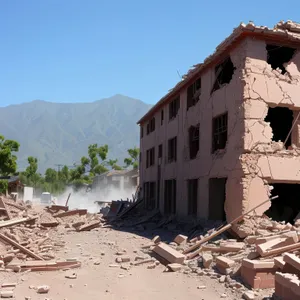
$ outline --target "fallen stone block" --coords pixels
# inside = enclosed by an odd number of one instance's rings
[[[1,298],[13,298],[14,296],[14,292],[12,290],[9,290],[5,291],[1,291],[0,294]]]
[[[182,269],[182,265],[177,263],[171,263],[173,264],[168,264],[167,266],[168,270],[170,270],[174,272],[177,272],[181,270]]]
[[[159,244],[157,243],[161,242],[161,240],[160,236],[156,235],[158,236],[155,236],[152,240],[152,242],[155,244]]]
[[[298,275],[290,274],[285,274],[280,272],[276,272],[275,277],[275,295],[281,299],[284,300],[295,300],[300,299],[300,282],[297,276]]]
[[[256,245],[262,244],[272,240],[283,238],[291,238],[295,241],[293,242],[296,243],[300,240],[299,239],[298,235],[296,231],[289,231],[291,232],[286,232],[279,235],[275,235],[266,237],[258,237],[255,242]]]
[[[163,258],[170,263],[178,263],[183,264],[185,259],[185,255],[175,250],[169,246],[164,243],[160,242],[153,250],[153,252],[154,252]]]
[[[284,267],[285,263],[283,259],[283,257],[275,257],[274,260],[275,267],[276,266],[280,269],[282,270]]]
[[[188,238],[188,237],[180,234],[176,236],[174,240],[175,243],[179,245],[184,244],[182,243],[186,243],[186,242]]]
[[[242,299],[249,300],[255,300],[255,296],[254,292],[250,291],[248,291],[244,293],[242,297],[244,298]]]
[[[203,253],[202,256],[203,265],[205,268],[209,268],[211,265],[213,261],[213,256],[211,254],[207,253]]]
[[[218,270],[221,274],[226,275],[230,274],[232,271],[232,269],[231,269],[235,264],[236,263],[232,260],[228,258],[220,256],[219,255],[216,259],[216,266]]]
[[[277,249],[283,247],[295,244],[294,237],[289,237],[285,238],[277,238],[273,240],[271,240],[265,243],[257,245],[257,252],[262,256],[263,256],[269,251]]]
[[[46,285],[41,285],[43,286],[38,286],[37,289],[37,293],[41,294],[45,294],[49,292],[50,288],[50,287]]]
[[[300,260],[296,255],[288,253],[285,253],[283,256],[284,265],[282,269],[283,274],[284,273],[288,273],[295,274],[299,276],[300,276]]]
[[[280,269],[275,265],[274,260],[264,261],[244,259],[242,262],[241,273],[242,278],[244,282],[253,288],[258,289],[274,288],[275,284],[275,273]]]
[[[219,255],[216,259],[217,266],[221,266],[225,268],[229,268],[234,266],[235,264],[236,263],[232,260],[226,257],[220,256]]]
[[[67,274],[66,273],[65,278],[72,279],[77,279],[77,274],[75,273],[69,273],[71,274]]]
[[[232,243],[230,242],[220,243],[220,250],[226,252],[237,252],[244,249],[245,247],[245,243],[241,242],[236,242]]]

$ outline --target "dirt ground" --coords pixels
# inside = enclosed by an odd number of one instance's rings
[[[165,268],[162,264],[153,269],[148,269],[147,265],[131,266],[129,270],[124,270],[115,261],[117,256],[116,252],[125,249],[132,261],[139,255],[144,255],[141,251],[141,246],[149,243],[149,239],[136,234],[106,228],[101,228],[88,232],[67,232],[55,233],[61,235],[61,239],[66,241],[66,246],[56,255],[62,259],[76,258],[82,262],[82,268],[66,271],[20,273],[16,274],[3,272],[1,276],[1,282],[16,282],[15,299],[45,300],[43,299],[61,300],[65,299],[72,300],[82,300],[83,296],[88,300],[111,299],[151,300],[174,299],[180,300],[189,298],[194,299],[242,299],[242,293],[224,286],[218,282],[218,278],[214,279],[195,273],[182,273],[164,272]],[[34,288],[40,285],[46,285],[50,286],[49,294],[38,294]],[[69,279],[64,276],[71,273],[77,273],[77,279]]]

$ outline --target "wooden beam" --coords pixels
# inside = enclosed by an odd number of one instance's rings
[[[279,255],[285,252],[293,251],[296,250],[300,249],[300,242],[290,245],[275,249],[267,251],[261,254],[262,257],[266,257],[275,255]]]
[[[7,227],[15,225],[22,223],[24,223],[36,220],[38,218],[36,217],[32,218],[25,218],[12,220],[4,221],[0,222],[0,228],[5,227]]]
[[[0,233],[0,239],[1,239],[6,242],[10,244],[28,255],[38,260],[45,260],[42,257],[36,254],[30,250],[21,245],[13,240],[4,235],[5,234]]]
[[[274,199],[278,198],[278,196],[273,196],[275,197],[269,198],[270,199],[264,201],[250,210],[243,214],[238,217],[220,229],[213,233],[209,236],[204,238],[198,242],[194,245],[187,249],[183,252],[185,254],[190,252],[196,249],[202,245],[203,243],[207,242],[217,236],[226,231],[230,229],[234,223],[238,223],[240,221],[247,215],[264,204]],[[197,250],[187,257],[189,258],[192,258],[198,255],[201,251],[201,248],[198,252]]]
[[[87,214],[87,209],[74,209],[76,210],[71,210],[64,212],[58,213],[52,216],[60,218],[63,217],[69,216],[76,215],[76,214],[83,215]]]

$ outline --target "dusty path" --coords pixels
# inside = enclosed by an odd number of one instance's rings
[[[62,234],[62,238],[66,241],[66,247],[56,256],[62,258],[78,258],[82,263],[82,268],[73,270],[77,275],[77,279],[68,279],[64,276],[71,271],[64,271],[20,274],[2,273],[2,282],[18,282],[15,292],[16,299],[25,299],[29,297],[33,300],[41,299],[64,300],[82,300],[83,296],[88,300],[111,299],[149,300],[176,299],[180,300],[189,298],[194,299],[241,299],[231,289],[227,289],[216,280],[193,273],[188,274],[163,272],[165,268],[162,264],[154,269],[147,269],[147,265],[137,266],[132,267],[128,270],[124,270],[119,267],[111,267],[116,264],[116,251],[125,249],[132,260],[138,255],[143,253],[140,250],[142,245],[150,242],[145,238],[134,234],[108,229],[99,229],[95,231],[78,233],[72,232]],[[28,287],[40,285],[50,285],[50,293],[43,295],[37,294],[35,290]],[[205,290],[197,288],[201,286],[206,286]]]

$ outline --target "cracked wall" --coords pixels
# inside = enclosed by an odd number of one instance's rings
[[[291,134],[292,145],[287,150],[282,141],[272,141],[273,133],[270,123],[265,121],[269,107],[285,107],[291,109],[295,120],[300,110],[300,50],[298,49],[290,61],[284,65],[287,72],[283,75],[279,70],[272,70],[271,66],[267,63],[267,57],[266,42],[261,40],[247,39],[246,41],[247,57],[245,63],[245,68],[242,79],[244,83],[244,121],[245,133],[243,141],[244,147],[244,153],[241,157],[241,161],[243,172],[243,208],[242,212],[245,212],[268,198],[270,194],[269,184],[278,182],[291,183],[300,183],[300,119],[296,122]],[[272,204],[268,203],[255,212],[261,214]]]
[[[148,135],[144,134],[141,140],[141,146],[142,159],[140,169],[140,176],[141,182],[158,181],[158,162],[157,153],[159,144],[163,144],[163,155],[160,166],[161,178],[159,200],[159,208],[164,213],[164,180],[171,179],[177,179],[176,202],[176,211],[178,216],[187,216],[188,210],[187,179],[198,179],[198,193],[197,214],[199,218],[208,218],[209,212],[209,178],[227,178],[225,209],[226,214],[236,215],[243,208],[235,201],[234,206],[229,204],[233,202],[227,199],[241,199],[243,194],[241,182],[242,170],[239,157],[243,151],[243,143],[244,127],[243,98],[244,88],[242,79],[246,55],[246,48],[247,44],[243,42],[229,54],[235,68],[233,76],[230,83],[211,93],[215,78],[215,72],[214,67],[204,72],[201,76],[201,93],[199,101],[187,111],[187,89],[182,90],[180,94],[180,109],[176,118],[169,122],[169,105],[164,105],[164,120],[161,126],[161,110],[155,114],[156,122],[156,130]],[[212,121],[214,117],[228,111],[228,136],[226,148],[212,155]],[[189,159],[189,153],[188,142],[189,138],[188,131],[190,127],[200,124],[200,144],[198,153],[195,159]],[[167,140],[177,135],[177,162],[167,163]],[[146,151],[155,146],[155,165],[146,169]],[[146,122],[143,125],[145,134]]]

